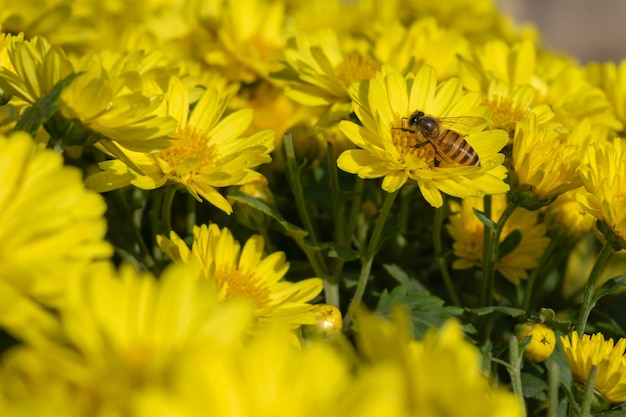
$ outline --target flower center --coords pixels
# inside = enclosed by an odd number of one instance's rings
[[[485,103],[492,109],[492,116],[491,123],[495,128],[499,128],[507,131],[511,135],[514,131],[515,123],[525,120],[525,113],[521,108],[514,106],[512,102],[501,97],[498,97]]]
[[[410,155],[420,160],[424,161],[424,166],[416,167],[414,168],[424,168],[428,169],[436,166],[435,161],[436,153],[435,148],[419,135],[419,134],[398,129],[392,129],[392,139],[395,147],[401,157],[401,162],[406,162],[406,156]]]
[[[177,139],[172,140],[170,146],[155,155],[167,162],[169,166],[173,168],[176,174],[195,173],[218,158],[218,152],[215,146],[209,144],[210,138],[203,132],[196,131],[193,127],[188,126],[184,129],[176,132]]]
[[[215,280],[220,291],[224,291],[226,299],[244,298],[250,300],[257,311],[269,305],[271,292],[264,281],[253,272],[245,271],[234,268],[222,267],[215,271]]]
[[[354,82],[375,77],[376,71],[380,68],[380,64],[368,57],[365,57],[354,53],[347,56],[337,69],[337,76],[340,83],[347,88]]]

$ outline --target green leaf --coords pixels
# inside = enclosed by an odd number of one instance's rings
[[[597,289],[594,294],[592,301],[592,304],[601,298],[612,293],[613,293],[622,288],[626,285],[626,273],[612,278],[608,280],[603,284],[601,288]]]
[[[275,220],[285,229],[286,233],[295,239],[302,240],[309,234],[306,231],[296,226],[284,219],[284,217],[273,207],[261,200],[244,193],[238,191],[228,195],[229,198],[248,205],[253,208],[258,210],[273,218]]]
[[[51,90],[37,99],[33,105],[26,109],[23,115],[15,126],[14,130],[25,131],[35,136],[39,128],[49,120],[58,110],[58,100],[63,90],[69,86],[82,73],[72,73],[55,84]]]
[[[330,249],[328,256],[334,258],[338,258],[346,262],[354,260],[359,258],[359,253],[356,251],[346,246],[340,245],[330,241],[327,245]]]
[[[409,308],[411,321],[413,325],[415,339],[421,339],[428,330],[432,328],[439,328],[448,319],[463,313],[463,309],[452,306],[444,306],[444,301],[426,291],[411,291],[405,285],[401,285],[388,292],[386,289],[381,295],[378,302],[377,311],[388,315],[394,305],[404,305]]]
[[[500,259],[507,255],[511,253],[517,248],[520,243],[522,239],[522,233],[520,229],[516,229],[506,236],[506,237],[500,244],[498,251],[498,259]]]
[[[532,398],[541,401],[547,399],[547,394],[548,386],[544,379],[538,377],[530,373],[522,372],[521,375],[523,396],[527,398]]]
[[[478,316],[483,316],[491,314],[497,313],[513,317],[518,317],[527,313],[522,309],[510,307],[496,306],[486,306],[488,307],[472,308],[466,308],[465,310]]]
[[[473,211],[477,218],[488,228],[492,230],[495,230],[496,226],[496,224],[489,218],[485,215],[485,213],[473,207]]]
[[[426,291],[426,287],[422,285],[419,281],[411,276],[405,271],[397,265],[393,264],[384,264],[383,267],[391,277],[397,280],[398,282],[406,287],[408,292]]]

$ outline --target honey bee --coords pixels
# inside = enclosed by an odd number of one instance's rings
[[[426,115],[421,111],[416,111],[407,118],[403,118],[403,127],[398,129],[407,132],[418,134],[427,141],[417,146],[422,147],[429,143],[431,144],[441,160],[450,163],[467,166],[481,166],[479,156],[472,147],[457,130],[463,127],[472,127],[481,123],[486,123],[484,119],[473,116],[438,118],[432,116]]]

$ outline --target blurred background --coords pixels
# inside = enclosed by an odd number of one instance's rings
[[[574,56],[582,63],[586,63],[590,61],[620,61],[626,57],[626,1],[616,0],[496,0],[501,10],[513,17],[517,23],[532,23],[537,27],[542,37],[545,46],[562,51]]]

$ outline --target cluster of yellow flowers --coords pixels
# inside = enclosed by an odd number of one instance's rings
[[[626,401],[626,317],[610,308],[593,310],[601,296],[619,300],[626,278],[626,138],[626,62],[578,64],[573,58],[542,48],[537,31],[505,17],[491,0],[356,0],[181,0],[136,2],[81,0],[28,0],[3,4],[0,17],[0,415],[126,416],[131,415],[391,415],[520,417],[547,407],[550,415],[589,415]],[[526,327],[515,336],[512,328],[523,321]]]

